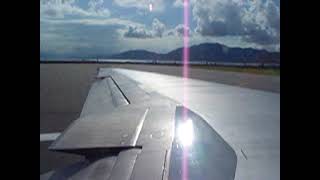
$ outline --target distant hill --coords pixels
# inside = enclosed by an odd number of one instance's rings
[[[162,59],[160,58],[164,55],[161,54],[159,54],[152,52],[151,52],[144,50],[130,50],[132,51],[128,51],[118,54],[113,55],[109,58],[120,59]]]
[[[204,43],[197,45],[191,46],[189,49],[190,57],[190,61],[209,61],[232,62],[275,62],[280,63],[280,52],[269,52],[265,50],[261,50],[250,48],[232,48],[216,43]],[[133,50],[113,55],[107,58],[118,59],[139,59],[162,60],[182,60],[183,48],[179,48],[168,53],[162,54],[156,53],[144,50]]]

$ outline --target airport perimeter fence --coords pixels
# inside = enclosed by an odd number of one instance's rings
[[[124,59],[79,59],[75,58],[65,59],[49,59],[51,60],[45,59],[41,59],[40,57],[40,63],[105,63],[105,64],[109,63],[130,64],[146,64],[167,65],[182,65],[183,63],[182,61],[168,60],[146,60]],[[188,64],[191,65],[217,66],[238,67],[252,67],[273,68],[280,68],[280,63],[266,63],[260,62],[262,63],[252,62],[229,62],[209,61],[189,61]]]

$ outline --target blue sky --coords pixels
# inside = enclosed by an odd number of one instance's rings
[[[182,32],[183,26],[183,8],[182,4],[183,0],[40,0],[40,56],[49,58],[54,57],[93,57],[107,55],[135,49],[143,49],[160,53],[165,53],[183,46]],[[251,47],[261,49],[266,49],[272,51],[280,51],[280,4],[279,0],[190,0],[190,5],[189,9],[190,15],[190,45],[198,44],[206,42],[217,42],[232,47]],[[153,10],[149,11],[149,4],[152,4]]]

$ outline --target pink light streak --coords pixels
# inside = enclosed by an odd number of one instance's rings
[[[189,73],[189,66],[188,68],[189,62],[189,3],[188,1],[190,0],[184,0],[184,26],[183,45],[183,86],[184,84],[183,91],[183,105],[186,106],[187,104],[188,99],[187,98],[187,84]],[[186,111],[184,108],[184,121],[186,117]]]
[[[188,34],[189,26],[189,0],[184,0],[184,28],[183,45],[183,76],[184,78],[188,78],[188,71],[189,53],[189,46],[188,48],[189,42],[189,32]]]
[[[189,73],[189,66],[188,68],[189,62],[189,0],[184,0],[183,4],[184,6],[184,26],[183,45],[183,103],[184,107],[186,107],[187,107],[188,99],[187,85],[188,81]],[[182,169],[182,180],[188,180],[188,147],[186,146],[184,147],[183,148]],[[183,119],[184,123],[188,119],[187,114],[187,110],[188,109],[184,108],[183,111]]]

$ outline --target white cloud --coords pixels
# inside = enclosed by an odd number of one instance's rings
[[[104,26],[108,26],[108,25],[112,26],[116,26],[116,25],[124,27],[135,26],[143,26],[143,24],[139,23],[124,19],[118,18],[108,18],[104,19],[90,18],[72,19],[50,19],[42,18],[41,20],[40,18],[40,23],[60,24],[66,24],[64,25],[72,24],[87,25]]]
[[[151,32],[142,27],[140,27],[134,26],[136,27],[130,26],[127,31],[127,32],[124,33],[124,37],[131,38],[138,38],[140,39],[151,38],[153,37]]]
[[[109,16],[110,14],[109,10],[107,9],[103,6],[104,0],[89,0],[88,4],[89,8],[88,11],[92,13],[94,13],[101,16]]]
[[[280,41],[280,10],[274,1],[270,0],[263,1],[256,1],[256,4],[253,3],[251,4],[252,8],[248,9],[245,14],[243,18],[243,24],[247,33],[247,37],[246,35],[244,39],[250,42],[255,42],[259,44],[265,45],[272,44],[278,44]]]
[[[99,5],[99,1],[95,2],[92,0],[89,1],[89,9],[85,10],[76,5],[75,0],[40,0],[40,11],[41,17],[54,18],[64,18],[66,14],[67,15],[72,15],[84,17],[82,16],[104,16],[106,17],[110,15],[110,13],[108,9],[104,8],[102,8],[101,3]]]
[[[139,38],[143,39],[150,38],[159,38],[163,37],[165,30],[166,32],[166,28],[165,24],[160,21],[156,18],[154,18],[151,27],[151,29],[149,29],[142,25],[129,26],[126,32],[124,32],[124,37],[131,38]]]
[[[215,1],[205,0],[198,0],[194,7],[193,12],[194,18],[197,23],[196,31],[205,36],[216,36],[235,35],[239,35],[243,33],[241,17],[241,9],[237,5],[237,4],[230,0],[219,0]]]
[[[173,4],[174,7],[183,7],[184,1],[185,0],[175,0]],[[189,4],[192,5],[198,0],[189,0]]]
[[[130,8],[135,8],[143,10],[149,10],[149,5],[151,2],[153,9],[153,11],[158,12],[163,12],[165,8],[165,5],[164,0],[114,0],[115,4],[116,4],[121,7]]]
[[[162,37],[165,30],[166,30],[166,26],[156,18],[154,20],[153,18],[152,27],[152,31],[154,36],[158,37]]]
[[[245,41],[262,45],[274,44],[278,44],[280,40],[280,12],[279,8],[274,1],[270,0],[230,0],[197,0],[192,9],[193,17],[197,24],[195,31],[204,36],[242,36],[244,41]]]
[[[184,25],[182,24],[178,24],[175,28],[168,30],[167,35],[172,36],[183,36],[184,34]],[[192,36],[192,30],[191,32],[190,28],[188,28],[188,32],[189,36]]]

